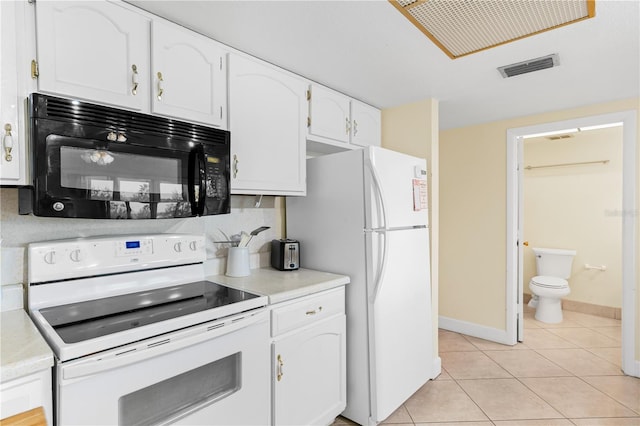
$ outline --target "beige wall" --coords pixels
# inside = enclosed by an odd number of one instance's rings
[[[440,315],[506,331],[505,309],[506,279],[506,133],[508,129],[634,109],[640,111],[640,99],[634,98],[625,100],[548,113],[444,131],[440,133],[440,236],[439,305]],[[636,335],[636,359],[640,359],[640,336]],[[640,223],[640,213],[636,211],[625,214],[632,214]],[[640,148],[636,162],[640,171]],[[636,291],[637,302],[640,306],[640,291]],[[640,277],[636,264],[636,277]]]
[[[438,301],[439,229],[439,193],[439,153],[438,102],[432,98],[421,101],[389,109],[382,110],[382,146],[389,149],[426,159],[429,176],[429,213],[431,253],[432,312],[433,330],[433,342],[435,353],[438,353],[437,337],[438,317]]]
[[[622,301],[622,217],[619,213],[622,206],[622,162],[623,140],[622,127],[572,133],[571,138],[552,140],[546,137],[528,139],[524,140],[524,165],[538,166],[595,161],[608,161],[604,163],[524,169],[524,240],[529,242],[529,248],[524,249],[524,292],[531,294],[527,284],[536,273],[535,255],[530,247],[566,248],[578,251],[573,262],[570,283],[571,292],[565,299],[603,306],[621,308]],[[606,265],[606,271],[586,270],[585,265]]]

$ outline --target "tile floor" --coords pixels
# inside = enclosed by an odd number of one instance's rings
[[[539,322],[534,319],[534,311],[527,308],[525,312],[525,324],[524,343],[511,347],[444,330],[439,331],[439,350],[442,361],[442,373],[436,380],[428,382],[383,423],[398,425],[462,425],[466,426],[487,425],[549,426],[572,425],[585,426],[600,425],[623,426],[640,426],[640,379],[624,376],[621,372],[621,321],[569,311],[564,311],[564,322],[552,325]],[[353,425],[348,419],[339,417],[333,425]]]

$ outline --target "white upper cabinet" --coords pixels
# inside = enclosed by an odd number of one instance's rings
[[[231,194],[304,195],[306,191],[306,148],[305,143],[307,112],[306,90],[308,85],[306,81],[280,69],[260,61],[237,55],[230,54],[228,59],[229,65],[229,129],[231,133]]]
[[[152,51],[151,55],[152,67],[152,112],[171,117],[176,117],[220,127],[226,127],[226,74],[225,53],[216,42],[177,25],[154,19],[152,23]]]
[[[340,146],[344,149],[351,149],[370,145],[381,146],[381,115],[380,110],[344,95],[338,92],[317,84],[312,84],[309,88],[309,110],[308,139],[334,146]]]
[[[381,142],[381,114],[380,110],[363,103],[356,100],[351,100],[351,143],[360,146],[380,146]]]
[[[149,88],[149,21],[141,15],[114,3],[103,1],[84,1],[78,2],[56,1],[39,1],[36,5],[36,24],[38,67],[38,91],[81,98],[142,111],[148,108]]]
[[[310,85],[309,114],[310,118],[309,127],[309,134],[326,138],[341,142],[348,143],[350,138],[350,99],[342,94],[322,86],[316,85]]]
[[[0,51],[3,55],[0,59],[0,185],[7,185],[12,186],[30,184],[27,180],[27,170],[28,166],[25,139],[25,99],[28,93],[25,82],[28,78],[28,67],[24,66],[27,53],[25,23],[29,21],[28,14],[30,8],[25,2],[5,1],[0,1]],[[19,76],[25,77],[20,80]]]

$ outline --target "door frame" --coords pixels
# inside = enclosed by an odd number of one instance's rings
[[[624,373],[631,376],[640,377],[640,361],[635,359],[636,318],[637,292],[637,245],[638,231],[636,223],[636,217],[639,211],[636,195],[638,190],[637,149],[637,110],[627,110],[618,112],[510,129],[507,130],[507,239],[506,243],[507,267],[506,293],[507,335],[510,344],[515,344],[518,340],[522,341],[522,300],[523,280],[521,268],[522,256],[521,226],[523,214],[522,199],[523,167],[522,163],[523,143],[523,136],[540,133],[619,122],[623,122],[623,156],[622,233],[622,266],[623,288],[622,313],[622,369]]]

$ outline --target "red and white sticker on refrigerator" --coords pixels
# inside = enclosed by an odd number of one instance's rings
[[[428,209],[428,195],[427,180],[423,179],[413,179],[413,199],[414,211],[418,211]]]

